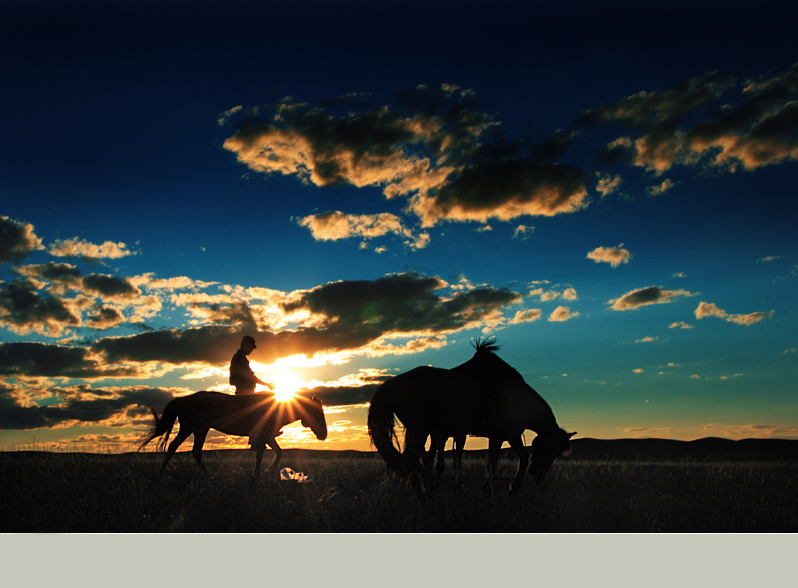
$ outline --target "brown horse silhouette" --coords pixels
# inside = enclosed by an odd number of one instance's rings
[[[230,435],[249,436],[253,447],[257,450],[254,474],[259,472],[266,444],[274,450],[275,456],[268,470],[274,472],[283,452],[275,440],[282,427],[298,420],[306,427],[310,428],[320,441],[327,438],[327,427],[321,402],[314,397],[310,399],[297,396],[287,401],[276,400],[272,395],[243,395],[235,396],[216,392],[202,391],[186,396],[173,399],[167,404],[161,417],[151,408],[154,420],[150,431],[144,434],[140,442],[140,450],[155,438],[162,438],[157,447],[160,451],[164,450],[175,422],[179,421],[180,428],[174,440],[170,443],[161,468],[163,470],[177,449],[191,434],[195,435],[192,453],[201,470],[207,471],[202,460],[202,447],[208,433],[211,428]]]

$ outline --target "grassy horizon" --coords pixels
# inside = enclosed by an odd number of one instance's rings
[[[282,482],[275,473],[253,477],[254,454],[248,451],[210,451],[204,456],[209,473],[200,472],[189,453],[176,454],[170,470],[159,476],[160,454],[152,453],[111,454],[0,452],[0,480],[7,496],[0,508],[0,533],[97,533],[438,533],[679,532],[728,533],[795,532],[798,528],[798,506],[791,497],[798,479],[798,461],[793,459],[753,460],[661,459],[626,458],[562,459],[556,462],[544,483],[536,486],[529,478],[518,496],[508,496],[507,492],[517,461],[501,458],[493,500],[482,496],[485,462],[481,455],[465,454],[463,487],[457,490],[449,467],[439,492],[424,502],[417,500],[406,483],[387,477],[384,463],[375,453],[336,456],[289,450],[280,465],[309,475],[309,483]]]

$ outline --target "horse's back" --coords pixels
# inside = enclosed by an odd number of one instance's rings
[[[213,428],[225,432],[231,432],[251,425],[250,421],[257,421],[256,413],[262,412],[260,405],[266,405],[270,399],[255,395],[238,396],[212,391],[200,391],[184,397],[180,397],[181,403],[176,410],[182,426],[205,428]]]
[[[481,383],[471,375],[429,366],[421,366],[398,375],[382,384],[375,397],[379,394],[389,398],[396,415],[405,427],[423,430],[450,433],[476,433],[483,418],[486,407],[485,394]]]

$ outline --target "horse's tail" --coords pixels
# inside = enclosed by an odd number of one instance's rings
[[[167,404],[161,417],[159,417],[156,410],[151,406],[149,407],[153,417],[153,421],[150,426],[150,430],[142,435],[139,444],[139,450],[143,449],[145,446],[155,439],[161,437],[161,439],[157,446],[157,451],[164,451],[173,427],[177,419],[177,414],[176,405],[177,399],[174,399]]]
[[[367,421],[369,434],[373,444],[390,469],[404,475],[407,471],[406,459],[397,449],[394,443],[397,437],[394,427],[395,421],[394,411],[391,400],[390,389],[385,382],[378,388],[370,404]]]

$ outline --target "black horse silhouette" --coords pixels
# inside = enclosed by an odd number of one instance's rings
[[[390,469],[410,478],[417,491],[421,491],[419,476],[420,470],[427,488],[432,489],[432,461],[429,455],[425,456],[423,467],[419,465],[428,436],[434,436],[431,450],[452,436],[472,435],[489,438],[488,462],[483,490],[491,494],[501,445],[507,440],[519,459],[519,466],[510,487],[511,494],[517,492],[522,483],[527,466],[537,482],[542,482],[556,457],[571,453],[570,438],[577,433],[567,433],[558,426],[551,408],[523,379],[519,373],[495,354],[498,349],[494,337],[475,344],[475,353],[471,360],[450,370],[425,366],[414,368],[381,384],[371,402],[367,419],[370,438]],[[395,417],[405,426],[405,447],[402,454],[394,445],[396,434],[394,429]],[[533,441],[531,463],[522,435],[527,428],[538,434]]]
[[[259,472],[266,444],[274,450],[275,456],[268,470],[274,472],[283,452],[275,440],[282,427],[298,420],[306,427],[310,428],[320,441],[327,438],[327,427],[321,402],[314,397],[310,399],[297,396],[287,401],[276,400],[272,395],[242,395],[236,396],[216,392],[202,391],[183,397],[175,398],[167,404],[161,417],[151,408],[154,420],[150,430],[141,437],[139,449],[144,448],[151,440],[161,437],[157,450],[164,451],[176,419],[180,427],[177,435],[169,445],[161,469],[165,468],[178,447],[193,433],[194,439],[192,454],[202,471],[207,471],[202,460],[202,446],[211,427],[228,435],[249,436],[251,444],[257,450],[254,474]]]

